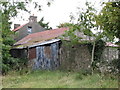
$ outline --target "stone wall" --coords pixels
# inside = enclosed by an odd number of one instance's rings
[[[91,64],[91,54],[89,48],[88,50],[88,45],[83,44],[79,44],[72,46],[74,45],[65,45],[64,43],[60,44],[56,43],[54,43],[50,45],[41,46],[38,48],[43,48],[43,52],[42,49],[37,50],[37,53],[36,53],[36,48],[37,47],[29,49],[29,56],[28,67],[32,67],[37,66],[37,64],[41,65],[40,60],[43,59],[44,57],[44,61],[43,60],[42,63],[44,62],[45,63],[43,64],[48,64],[50,63],[46,63],[50,61],[51,64],[49,65],[52,65],[56,67],[58,67],[63,70],[70,70],[77,71],[84,70],[88,70]],[[118,59],[118,52],[117,48],[109,47],[105,47],[102,53],[101,58],[100,60],[103,61],[108,61],[106,62],[107,64],[113,60]],[[28,53],[27,54],[27,49],[12,49],[11,51],[11,55],[14,57],[23,58],[27,57]],[[37,55],[38,51],[39,51],[39,55]],[[37,56],[41,56],[40,57],[40,59],[37,58],[39,57]],[[35,65],[36,61],[38,63]],[[103,66],[107,66],[102,64],[101,64]],[[41,55],[43,56],[42,58]]]
[[[79,71],[82,69],[86,70],[90,68],[89,67],[91,62],[91,56],[87,45],[82,45],[78,44],[80,45],[70,46],[62,45],[60,51],[60,69],[68,70]]]
[[[62,44],[61,48],[60,49],[60,69],[65,70],[79,71],[82,70],[89,70],[91,63],[91,54],[88,48],[88,45],[81,45],[81,44],[73,46],[67,46]],[[102,53],[100,60],[100,61],[105,63],[101,63],[102,66],[100,67],[104,67],[104,65],[106,69],[106,65],[110,63],[112,61],[116,59],[118,59],[118,50],[117,48],[109,47],[105,47]]]
[[[110,47],[106,47],[103,51],[101,58],[101,60],[105,60],[109,62],[113,60],[118,59],[118,48]]]

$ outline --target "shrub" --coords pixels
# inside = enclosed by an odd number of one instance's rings
[[[97,68],[100,72],[100,73],[105,74],[110,73],[114,74],[118,74],[119,70],[119,68],[117,67],[119,67],[118,63],[118,59],[115,59],[110,62],[106,60],[100,62],[96,64]]]
[[[9,70],[13,70],[18,71],[22,70],[23,68],[27,66],[27,59],[21,59],[17,58],[9,57],[9,61],[7,61],[7,62],[3,60],[2,67],[2,74],[5,75],[6,75]]]

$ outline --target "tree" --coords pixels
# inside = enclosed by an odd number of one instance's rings
[[[118,49],[119,51],[119,55],[117,56],[119,56],[117,65],[119,70],[120,68],[120,1],[118,2],[110,2],[104,3],[103,2],[104,6],[101,11],[97,17],[97,23],[103,31],[103,35],[104,33],[105,37],[106,35],[109,41],[114,41],[115,38],[118,38],[119,39],[118,43],[119,47]]]
[[[26,9],[26,5],[32,1],[33,0],[27,0],[27,2],[14,2],[14,0],[12,0],[8,2],[1,2],[0,0],[0,5],[2,10],[0,10],[0,12],[1,16],[2,16],[0,20],[2,20],[0,23],[2,27],[0,30],[1,33],[2,31],[2,34],[0,38],[0,41],[2,41],[2,51],[1,49],[2,55],[2,73],[6,73],[8,70],[13,69],[17,64],[18,66],[19,59],[12,58],[10,54],[10,49],[11,49],[13,44],[15,41],[13,39],[13,35],[14,35],[12,31],[10,30],[10,26],[12,23],[11,21],[10,23],[10,18],[17,16],[18,11],[20,10],[25,11],[29,13],[30,12]],[[39,8],[37,9],[41,10],[41,6],[40,8],[41,5],[37,4],[38,3],[33,2],[35,6],[35,8]],[[50,1],[49,4],[47,5],[50,5]]]
[[[1,11],[0,9],[0,74],[2,70],[2,39],[1,34],[2,32],[1,33],[2,27],[1,28],[2,25],[2,20],[1,22],[2,18]]]
[[[120,33],[119,35],[120,31],[120,22],[119,24],[120,20],[120,11],[119,13],[120,9],[120,2],[108,2],[103,4],[105,5],[102,10],[98,16],[98,17],[97,23],[104,32],[104,33],[108,38],[111,42],[112,40],[113,42],[114,38],[116,38],[120,39]]]
[[[51,28],[53,27],[49,27],[49,21],[48,23],[44,23],[44,17],[42,17],[40,21],[38,23],[47,30],[53,29]]]
[[[9,69],[13,67],[14,64],[15,66],[15,64],[17,60],[16,60],[13,58],[11,56],[9,52],[11,48],[11,46],[12,46],[14,42],[13,37],[13,33],[14,32],[10,31],[10,28],[11,22],[9,21],[11,17],[13,17],[17,15],[17,10],[22,10],[27,11],[25,8],[25,4],[22,2],[15,3],[13,2],[14,3],[6,2],[0,2],[0,4],[2,8],[1,15],[2,13],[2,26],[1,30],[2,34],[1,36],[2,42],[2,73],[6,73]]]
[[[101,37],[101,35],[97,34],[99,35],[95,35],[92,31],[92,29],[97,30],[98,28],[98,26],[96,24],[96,11],[87,1],[86,3],[86,9],[83,11],[82,12],[80,8],[80,11],[78,15],[80,16],[77,18],[77,22],[76,24],[70,23],[65,23],[58,26],[59,27],[69,27],[69,31],[66,32],[64,36],[67,37],[69,37],[70,41],[76,43],[80,41],[82,43],[92,43],[92,47],[91,56],[92,56],[91,61],[91,66],[92,72],[93,74],[94,65],[97,63],[94,63],[95,61],[94,62],[95,58],[94,60],[95,52],[94,54],[95,50],[96,41],[100,39]],[[78,36],[75,34],[76,32],[78,33],[82,33],[80,32],[85,33],[83,34],[93,38],[94,36],[94,40],[86,41],[83,42],[79,40],[83,39],[82,38],[82,36]]]
[[[57,25],[58,28],[65,27],[69,27],[69,28],[74,26],[74,24],[72,23],[61,23],[58,27]]]

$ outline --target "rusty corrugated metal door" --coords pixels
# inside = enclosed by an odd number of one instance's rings
[[[51,44],[51,49],[52,53],[51,51],[52,55],[52,60],[51,61],[52,69],[55,69],[59,67],[59,61],[58,56],[59,44],[58,42]]]
[[[57,68],[58,67],[59,67],[58,52],[59,47],[58,49],[59,45],[57,41],[56,43],[53,43],[49,45],[42,46],[36,47],[36,51],[37,59],[35,62],[35,64],[33,68],[36,69],[37,69],[52,70]]]

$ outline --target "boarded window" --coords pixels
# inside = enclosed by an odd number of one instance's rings
[[[36,58],[36,48],[30,48],[29,51],[29,60]]]

